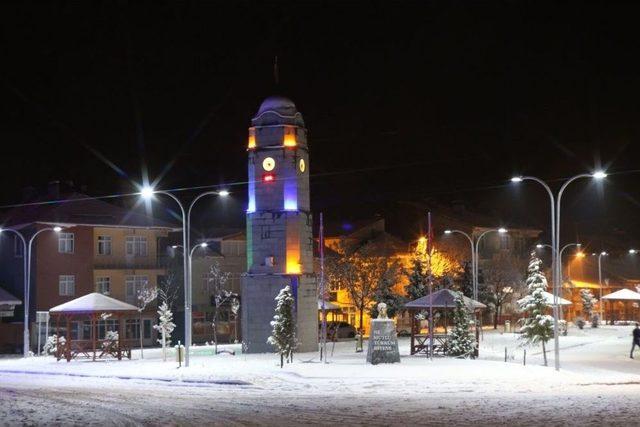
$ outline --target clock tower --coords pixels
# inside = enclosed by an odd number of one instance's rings
[[[247,247],[247,272],[242,279],[242,320],[243,344],[245,351],[252,353],[270,352],[274,350],[267,341],[272,329],[270,324],[275,312],[275,298],[281,289],[290,284],[296,302],[295,306],[296,334],[298,342],[298,351],[316,351],[318,332],[316,278],[313,271],[313,249],[312,220],[309,197],[309,159],[307,143],[307,133],[302,116],[292,101],[281,96],[272,96],[263,101],[249,128],[248,149],[248,204],[246,221]]]

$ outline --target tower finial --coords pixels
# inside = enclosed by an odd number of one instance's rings
[[[278,62],[278,58],[276,54],[274,61],[274,68],[273,70],[274,74],[274,78],[276,86],[279,84],[279,77]]]

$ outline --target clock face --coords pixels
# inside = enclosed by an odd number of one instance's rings
[[[301,173],[304,173],[306,169],[306,165],[305,160],[301,158],[299,161],[299,169]]]
[[[272,171],[275,167],[275,161],[273,158],[269,157],[268,157],[264,159],[262,163],[262,166],[265,171]]]

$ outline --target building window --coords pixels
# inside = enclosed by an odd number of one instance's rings
[[[58,244],[59,253],[74,253],[74,233],[59,233]]]
[[[59,296],[73,296],[75,293],[75,275],[59,275]]]
[[[147,285],[148,281],[148,276],[127,276],[125,281],[126,289],[126,302],[135,305],[137,304],[137,298],[141,290]]]
[[[101,255],[111,255],[112,251],[112,240],[111,236],[98,236],[98,254]]]
[[[110,295],[110,277],[98,277],[96,280],[96,291],[105,295]]]
[[[143,322],[143,338],[146,339],[150,339],[151,337],[151,330],[152,328],[150,319],[144,319]]]
[[[142,236],[126,236],[126,255],[131,256],[148,256],[147,245],[147,238]]]
[[[22,240],[16,235],[14,235],[14,256],[17,257],[23,257],[24,247]]]
[[[126,339],[140,339],[140,324],[139,319],[127,319],[125,322],[125,335]]]

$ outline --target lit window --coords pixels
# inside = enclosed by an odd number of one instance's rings
[[[110,295],[110,277],[98,277],[96,280],[96,291],[105,295]]]
[[[294,127],[286,126],[284,129],[284,136],[283,145],[286,147],[294,147],[297,145],[296,138],[296,128]]]
[[[141,290],[147,285],[148,281],[148,276],[127,276],[125,280],[126,294],[126,302],[132,304],[136,305],[138,296]]]
[[[98,236],[98,254],[101,255],[111,255],[112,251],[112,240],[111,236]]]
[[[131,256],[148,256],[147,238],[142,236],[126,236],[126,255]]]
[[[75,293],[75,275],[59,275],[59,296],[73,296]]]
[[[74,233],[59,233],[58,242],[58,247],[59,253],[74,253]]]
[[[256,147],[255,128],[249,128],[248,148],[251,149],[255,148]]]

